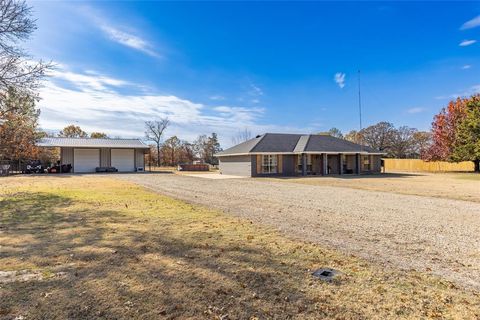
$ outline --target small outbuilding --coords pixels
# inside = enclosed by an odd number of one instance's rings
[[[319,175],[364,174],[381,172],[381,157],[384,153],[362,145],[328,135],[316,134],[291,134],[267,133],[222,151],[215,155],[219,160],[219,171],[224,174],[255,177],[260,176],[296,176]]]
[[[75,173],[81,173],[96,172],[97,168],[115,167],[120,172],[129,172],[144,171],[145,161],[145,157],[150,147],[138,139],[104,139],[82,138],[66,138],[56,137],[54,138],[47,138],[41,139],[37,145],[41,147],[56,147],[60,148],[60,161],[62,165],[66,165],[71,164]]]

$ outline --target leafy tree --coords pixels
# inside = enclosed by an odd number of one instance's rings
[[[205,153],[206,157],[205,162],[214,165],[218,164],[218,159],[213,155],[215,154],[221,151],[222,151],[222,149],[218,140],[217,134],[216,133],[212,133],[212,134],[207,140],[206,151]]]
[[[376,124],[363,129],[360,132],[360,138],[363,144],[380,151],[390,152],[395,132],[395,128],[392,123],[386,122],[380,122]]]
[[[342,132],[337,128],[334,127],[332,128],[328,131],[329,135],[330,135],[337,138],[344,139],[344,136]]]
[[[157,162],[157,166],[161,166],[160,151],[161,147],[161,143],[164,131],[167,129],[170,124],[169,118],[161,118],[158,120],[145,122],[146,129],[145,134],[147,140],[155,142],[156,148]]]
[[[424,160],[431,161],[450,161],[454,143],[455,143],[457,128],[466,115],[466,107],[467,99],[462,98],[458,98],[454,101],[451,101],[446,108],[442,108],[439,114],[435,115],[432,124],[432,143],[430,147],[423,156]]]
[[[90,138],[97,139],[107,139],[108,137],[108,135],[104,133],[100,132],[93,132],[90,134]]]
[[[197,157],[205,162],[213,165],[218,164],[218,159],[214,155],[222,150],[216,133],[212,133],[212,135],[208,137],[205,135],[200,135],[194,143],[194,149]]]
[[[177,157],[178,152],[181,146],[182,142],[177,136],[173,136],[171,137],[165,141],[161,149],[164,160],[165,163],[173,166],[178,164]]]
[[[344,138],[346,140],[355,143],[359,144],[363,143],[363,139],[361,135],[358,131],[354,130],[352,130],[346,134]]]
[[[392,156],[396,158],[406,158],[412,154],[415,147],[414,136],[418,131],[417,129],[406,126],[402,126],[397,129],[394,129],[392,133],[389,151]]]
[[[411,157],[416,158],[424,157],[423,156],[427,151],[430,148],[432,136],[430,132],[422,131],[418,131],[413,134],[412,140],[413,140],[412,144]]]
[[[60,137],[75,138],[87,138],[88,136],[89,135],[78,126],[73,125],[69,125],[60,131],[59,135]]]
[[[33,95],[34,91],[38,88],[40,81],[44,76],[46,71],[51,68],[51,64],[42,63],[42,61],[34,62],[31,58],[18,44],[22,41],[28,40],[36,28],[35,20],[32,17],[32,9],[27,5],[25,1],[7,0],[0,0],[0,91],[7,92],[9,88],[13,88],[18,92],[23,92],[23,94]]]
[[[15,88],[11,87],[5,92],[0,94],[0,101],[2,102],[0,108],[0,117],[4,120],[0,124],[0,158],[10,160],[27,159],[36,158],[39,149],[35,147],[35,142],[40,137],[37,128],[40,111],[35,108],[36,98],[29,94],[17,91]]]
[[[465,115],[456,128],[457,129],[452,150],[451,159],[455,161],[473,161],[475,165],[475,171],[480,173],[480,95],[476,95],[467,100],[465,104]]]

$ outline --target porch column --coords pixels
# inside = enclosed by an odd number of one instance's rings
[[[323,165],[323,171],[322,175],[328,175],[328,155],[324,153],[323,155],[322,153]]]
[[[343,173],[343,161],[342,154],[339,154],[339,174],[342,175]]]
[[[306,154],[302,154],[302,176],[306,176],[307,174],[307,159]]]
[[[356,156],[356,174],[360,174],[360,165],[361,167],[360,158],[360,154],[358,153],[354,156]]]

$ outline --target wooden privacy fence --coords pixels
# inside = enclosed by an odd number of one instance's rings
[[[414,171],[418,172],[422,171],[427,172],[470,172],[474,171],[474,163],[470,161],[461,162],[457,163],[453,163],[441,161],[435,161],[429,162],[418,159],[384,159],[384,168],[385,172],[400,171]]]

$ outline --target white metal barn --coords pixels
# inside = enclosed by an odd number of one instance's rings
[[[61,164],[71,164],[75,173],[80,173],[95,172],[97,167],[114,167],[120,172],[132,172],[144,170],[144,156],[148,151],[149,147],[139,139],[103,139],[81,138],[59,138],[43,138],[37,145],[43,147],[60,147],[60,158]]]

